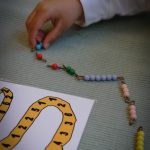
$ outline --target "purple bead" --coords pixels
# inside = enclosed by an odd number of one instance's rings
[[[85,75],[84,78],[84,80],[89,81],[90,80],[90,76],[89,75]]]
[[[106,76],[104,75],[102,75],[101,78],[102,81],[106,81]]]
[[[100,75],[96,75],[95,78],[96,81],[101,81],[101,76]]]
[[[117,80],[117,76],[116,75],[112,75],[112,80],[115,81]]]
[[[90,75],[90,79],[91,81],[95,81],[95,75]]]
[[[107,81],[111,81],[112,80],[112,76],[111,75],[107,75],[106,78]]]

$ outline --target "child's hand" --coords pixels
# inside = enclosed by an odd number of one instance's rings
[[[41,31],[42,26],[48,21],[51,21],[53,25],[53,29],[44,37],[43,42],[43,47],[46,48],[53,42],[65,31],[71,27],[75,22],[83,17],[83,10],[79,0],[43,0],[38,4],[28,18],[26,22],[27,29],[29,36],[29,41],[33,49],[35,48],[36,42],[37,37]]]

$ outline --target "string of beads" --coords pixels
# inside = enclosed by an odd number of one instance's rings
[[[120,83],[121,83],[120,87],[122,94],[123,97],[126,104],[127,103],[128,104],[128,108],[129,120],[129,124],[131,125],[135,123],[137,119],[137,115],[136,110],[135,101],[134,101],[130,99],[130,95],[128,87],[126,83],[125,84],[125,80],[124,77],[121,77],[120,79]]]
[[[63,70],[70,75],[75,77],[75,78],[79,80],[90,81],[120,81],[121,85],[120,86],[125,103],[129,104],[128,105],[129,122],[129,125],[131,125],[135,123],[137,119],[137,115],[136,110],[135,101],[132,101],[129,96],[130,96],[128,87],[126,83],[125,84],[125,80],[124,77],[120,77],[116,75],[85,75],[85,76],[77,74],[75,70],[76,69],[74,69],[70,66],[66,66],[64,65],[60,66],[57,64],[52,64],[50,65],[46,65],[49,67],[53,70],[57,70],[61,69]]]
[[[92,81],[114,81],[118,80],[118,77],[115,75],[88,75],[82,76],[84,75],[78,75],[75,70],[76,69],[74,69],[70,66],[66,66],[64,65],[60,66],[57,64],[52,64],[50,65],[46,65],[49,67],[53,70],[63,69],[65,71],[70,75],[75,76],[75,78],[79,80]]]
[[[135,101],[134,101],[130,99],[130,95],[128,87],[125,81],[124,77],[115,75],[81,75],[77,74],[75,69],[74,69],[70,66],[64,66],[66,65],[59,66],[58,64],[54,63],[46,66],[49,67],[53,70],[58,70],[62,69],[63,70],[68,74],[75,77],[77,80],[92,81],[99,81],[97,82],[104,81],[120,81],[120,87],[122,95],[123,99],[124,97],[124,102],[128,104],[129,125],[133,125],[136,121],[137,119],[137,115],[136,110]],[[136,139],[136,143],[135,150],[144,150],[144,134],[143,127],[139,127],[137,131]],[[36,50],[36,59],[44,62],[45,63],[47,62],[46,59],[44,59],[41,53],[37,52],[38,51],[42,49],[43,47],[41,42],[37,42],[37,44],[35,48]]]
[[[58,70],[62,69],[63,70],[68,74],[75,77],[77,80],[92,81],[99,81],[97,82],[104,81],[120,81],[120,87],[122,94],[123,97],[126,104],[127,103],[128,105],[129,125],[131,125],[135,123],[137,119],[137,115],[136,110],[135,101],[132,101],[129,96],[130,96],[129,90],[127,84],[126,85],[124,77],[119,76],[115,75],[83,75],[85,76],[77,74],[75,69],[70,66],[64,66],[66,65],[59,66],[58,64],[54,63],[55,64],[46,65],[49,67],[53,70]],[[40,52],[39,54],[36,50],[36,59],[40,60],[46,63],[47,62],[46,59],[45,60]]]

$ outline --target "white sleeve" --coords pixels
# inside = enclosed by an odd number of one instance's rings
[[[150,0],[80,0],[81,3],[84,11],[85,22],[83,26],[87,26],[93,23],[97,22],[101,20],[104,20],[109,19],[115,16],[116,15],[123,16],[127,16],[136,14],[142,12],[150,10]]]

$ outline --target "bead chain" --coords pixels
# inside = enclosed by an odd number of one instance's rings
[[[128,106],[129,121],[129,125],[131,125],[135,123],[137,119],[137,115],[136,110],[135,101],[132,101],[129,96],[130,96],[128,87],[126,83],[125,84],[125,80],[124,77],[115,75],[85,75],[85,76],[77,74],[75,70],[76,69],[74,69],[70,66],[66,66],[64,65],[60,66],[57,64],[53,64],[49,65],[46,66],[50,67],[53,70],[57,70],[61,69],[65,71],[68,74],[75,77],[77,80],[92,81],[120,81],[120,87],[122,94],[123,97],[126,104],[127,102]],[[45,60],[40,52],[39,54],[36,50],[36,59],[40,60],[46,63],[47,62],[46,59]]]
[[[127,103],[128,104],[128,108],[129,120],[129,124],[131,125],[135,123],[137,119],[137,115],[136,110],[135,101],[131,100],[129,96],[130,96],[129,90],[127,84],[126,85],[124,77],[119,77],[120,81],[120,85],[121,83],[120,87],[122,94],[123,97],[126,104]]]
[[[124,102],[128,104],[129,123],[129,125],[133,125],[136,121],[137,119],[137,115],[136,110],[135,101],[134,101],[130,99],[130,95],[128,87],[125,81],[124,77],[120,76],[112,75],[88,75],[82,76],[84,75],[78,75],[75,70],[70,66],[66,66],[64,65],[60,66],[57,64],[46,65],[49,67],[53,70],[57,70],[61,69],[65,71],[68,74],[75,77],[77,80],[92,81],[120,81],[120,87],[122,95],[124,99]],[[137,131],[136,137],[136,141],[135,150],[144,150],[144,134],[143,127],[139,127]],[[46,59],[43,58],[42,54],[37,52],[38,51],[42,49],[43,49],[42,43],[41,42],[37,42],[36,47],[35,45],[35,50],[30,50],[33,51],[31,52],[36,51],[36,59],[44,62],[45,63],[47,62]]]

